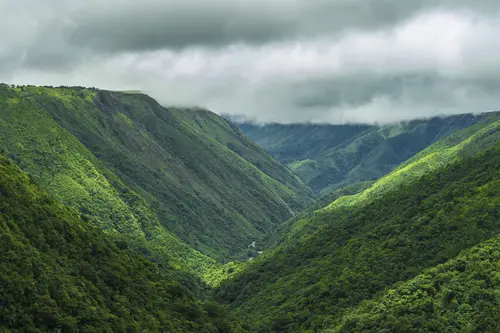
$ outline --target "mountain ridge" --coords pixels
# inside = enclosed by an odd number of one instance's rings
[[[500,233],[499,219],[500,112],[425,120],[380,127],[295,127],[280,141],[283,132],[263,134],[285,152],[279,159],[308,157],[282,165],[251,140],[240,127],[206,109],[163,107],[145,94],[72,87],[0,86],[0,216],[2,305],[0,327],[8,332],[22,332],[21,326],[35,332],[149,331],[154,332],[276,332],[459,331],[461,326],[473,331],[494,331],[498,328],[492,308],[497,308],[496,247]],[[314,171],[305,182],[288,168],[307,171],[310,165],[327,166]],[[323,172],[319,179],[342,179],[332,186],[310,182]]]
[[[351,308],[357,306],[361,300],[375,298],[396,283],[406,281],[417,276],[425,270],[451,259],[461,252],[493,237],[500,232],[494,216],[499,216],[496,192],[498,191],[498,161],[500,154],[498,131],[500,121],[490,124],[496,130],[490,130],[487,125],[475,135],[480,139],[468,142],[470,151],[461,157],[425,171],[411,180],[382,193],[372,201],[354,203],[351,208],[335,207],[303,218],[297,225],[306,228],[247,266],[233,278],[224,283],[218,290],[218,299],[230,305],[235,313],[244,318],[251,318],[254,330],[265,332],[280,331],[285,332],[310,331],[326,329],[348,314]],[[469,134],[474,135],[477,129],[472,129]],[[469,140],[465,135],[461,141]]]
[[[385,125],[348,124],[344,125],[306,124],[280,125],[281,124],[258,125],[250,123],[239,123],[245,133],[269,153],[285,164],[317,192],[323,195],[333,192],[343,187],[380,178],[411,157],[432,143],[436,142],[457,130],[465,128],[482,121],[490,115],[500,113],[494,112],[476,114],[466,114],[444,117],[438,117],[408,121]]]
[[[147,96],[69,87],[56,88],[27,86],[13,88],[5,85],[0,85],[0,142],[11,159],[34,178],[43,188],[86,219],[112,233],[116,231],[131,237],[139,248],[146,246],[160,262],[166,259],[180,269],[197,273],[206,281],[214,284],[223,269],[220,263],[236,258],[246,259],[247,246],[273,223],[279,223],[311,200],[307,189],[286,169],[243,136],[239,137],[226,121],[211,113],[164,108]],[[266,173],[246,160],[246,156],[261,167]],[[214,131],[221,135],[220,142],[212,137]],[[213,133],[205,133],[200,124],[210,129]],[[276,180],[267,174],[279,176],[280,180]]]

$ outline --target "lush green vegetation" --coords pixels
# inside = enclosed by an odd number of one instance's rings
[[[96,91],[91,101],[74,98],[74,91],[62,89],[63,98],[51,95],[52,91],[43,91],[30,99],[40,106],[62,127],[73,134],[80,142],[119,177],[132,190],[144,198],[158,217],[161,225],[198,250],[217,259],[238,258],[250,242],[261,236],[273,225],[281,222],[303,207],[308,201],[307,191],[293,175],[234,129],[227,121],[208,111],[163,108],[155,101],[146,95]],[[66,103],[64,98],[71,99]]]
[[[113,92],[77,87],[13,87],[0,84],[0,331],[10,332],[466,332],[497,332],[500,328],[496,318],[499,303],[500,187],[500,113],[438,118],[382,127],[360,126],[271,125],[260,128],[245,123],[244,129],[267,149],[306,179],[322,197],[312,204],[312,192],[294,174],[249,140],[236,125],[208,111],[199,109],[164,108],[150,98],[135,91]]]
[[[259,125],[246,122],[238,124],[244,132],[267,151],[285,164],[294,164],[306,163],[310,160],[314,160],[324,152],[339,145],[343,142],[362,133],[372,127],[368,125],[337,125],[292,124],[288,125],[276,124]]]
[[[464,115],[442,118],[435,118],[383,126],[347,125],[315,125],[311,124],[287,125],[273,124],[262,126],[245,123],[241,124],[242,130],[268,152],[282,162],[288,165],[290,169],[299,175],[311,187],[316,191],[329,196],[338,189],[377,179],[390,172],[400,164],[431,144],[458,130],[468,127],[479,122],[488,121],[493,115],[484,114],[478,116]],[[498,120],[500,115],[496,114]]]
[[[293,174],[248,140],[237,127],[210,112],[202,110],[165,109],[150,98],[141,94],[110,92],[74,87],[55,88],[26,86],[13,88],[5,85],[0,85],[0,141],[9,157],[33,178],[42,188],[89,221],[110,233],[121,233],[140,251],[145,251],[159,262],[166,260],[178,269],[195,273],[211,284],[226,276],[229,269],[217,262],[235,258],[247,258],[247,246],[273,226],[285,220],[311,200],[308,191]]]
[[[75,214],[44,193],[12,162],[0,155],[0,331],[5,332],[156,332],[243,332],[239,325],[229,319],[223,308],[212,302],[203,304],[196,300],[193,295],[173,278],[177,275],[172,268],[163,267],[162,272],[150,261],[130,249],[126,241],[118,237],[103,234],[101,230],[82,220]]]
[[[72,103],[73,99],[90,103],[96,91],[81,89],[54,89],[33,87],[27,88],[10,89],[0,85],[0,140],[2,148],[11,159],[30,175],[33,180],[62,203],[71,208],[84,220],[89,221],[110,233],[120,233],[139,250],[155,257],[160,264],[165,261],[178,269],[198,275],[208,282],[213,282],[221,277],[222,267],[218,262],[200,253],[182,242],[165,229],[148,203],[113,173],[73,136],[55,122],[48,113],[31,100],[36,93],[59,96],[65,96],[64,103]]]
[[[320,198],[316,204],[310,206],[307,210],[282,224],[266,237],[267,244],[282,243],[301,236],[315,230],[328,219],[310,219],[315,215],[327,213],[338,216],[347,214],[351,211],[378,199],[387,193],[398,189],[402,186],[411,183],[422,176],[468,156],[472,156],[495,145],[500,139],[500,121],[496,121],[497,114],[490,114],[488,119],[462,130],[456,132],[428,147],[409,160],[402,164],[386,176],[372,182],[357,183],[339,190],[332,191]],[[335,199],[325,207],[319,208],[329,198]]]
[[[394,190],[386,192],[376,200],[371,201],[352,210],[336,210],[324,211],[309,222],[320,226],[315,232],[307,234],[294,242],[286,242],[277,249],[249,265],[231,281],[223,285],[218,294],[219,299],[230,304],[238,315],[254,323],[253,330],[259,332],[284,331],[291,332],[328,329],[363,301],[382,295],[386,289],[399,282],[411,279],[422,273],[427,269],[453,258],[462,251],[493,237],[500,231],[499,219],[500,215],[500,146],[477,157],[470,157],[442,167]]]
[[[338,326],[325,332],[437,332],[500,332],[500,324],[498,318],[500,281],[498,277],[500,270],[500,239],[496,237],[462,253],[456,258],[429,270],[405,283],[394,287],[375,300],[361,303],[360,306],[346,314]]]
[[[472,156],[496,144],[500,139],[500,121],[495,121],[496,113],[491,122],[483,122],[453,134],[440,141],[424,150],[411,159],[402,164],[392,172],[376,181],[372,186],[365,190],[349,196],[345,196],[341,197],[330,204],[326,209],[331,209],[342,206],[351,206],[364,203],[375,200],[385,193],[393,190],[404,184],[410,183],[417,178],[467,156]]]

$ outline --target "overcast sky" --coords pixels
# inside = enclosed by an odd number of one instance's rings
[[[17,84],[81,85],[117,90],[128,89],[144,91],[165,105],[203,106],[219,113],[242,115],[259,122],[385,122],[447,114],[500,110],[500,1],[496,0],[165,0],[0,0],[0,81]]]

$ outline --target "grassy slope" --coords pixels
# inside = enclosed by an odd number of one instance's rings
[[[284,163],[289,164],[298,161],[306,164],[308,160],[312,160],[324,152],[359,134],[371,128],[371,126],[365,125],[323,125],[301,124],[284,125],[278,124],[271,124],[262,126],[250,123],[240,123],[239,125],[244,132],[273,156]]]
[[[229,121],[211,112],[200,109],[192,109],[188,110],[184,109],[170,109],[180,118],[184,119],[192,126],[200,130],[205,134],[223,144],[230,149],[258,168],[266,174],[293,189],[301,194],[306,191],[296,175],[291,173],[289,170],[274,159],[259,146],[249,140],[240,128]]]
[[[242,332],[238,325],[228,320],[222,308],[213,303],[201,304],[184,288],[169,275],[174,269],[164,267],[162,275],[152,262],[130,250],[124,240],[104,233],[89,223],[79,219],[77,215],[40,190],[16,165],[0,154],[0,331],[8,333],[24,332],[170,332]]]
[[[96,156],[103,162],[131,188],[144,198],[153,208],[163,226],[200,251],[218,259],[237,256],[254,239],[266,232],[271,226],[284,220],[309,200],[305,188],[286,170],[278,171],[290,184],[277,181],[215,139],[216,133],[207,133],[200,129],[199,123],[192,121],[191,111],[164,109],[148,96],[105,92],[97,92],[92,101],[83,101],[77,97],[70,105],[66,105],[45,91],[43,95],[34,96],[34,100],[46,110],[62,126],[72,133]],[[211,123],[212,131],[227,135],[227,125],[221,121],[217,124]],[[268,157],[262,152],[262,160],[267,161]],[[66,90],[65,95],[73,93]]]
[[[430,146],[412,158],[402,164],[389,174],[376,181],[371,187],[364,191],[351,196],[345,196],[338,199],[331,203],[326,209],[331,209],[341,206],[349,206],[374,200],[381,195],[430,172],[464,157],[473,155],[495,144],[500,138],[500,121],[496,121],[498,115],[494,114],[491,121],[486,121],[458,132],[454,133],[433,145]]]
[[[223,285],[218,294],[221,300],[227,301],[238,315],[254,323],[254,331],[269,332],[275,330],[290,332],[324,329],[329,327],[362,301],[380,295],[395,283],[413,278],[428,268],[447,261],[462,251],[496,235],[500,230],[497,219],[500,215],[499,182],[500,148],[496,147],[485,155],[475,158],[455,159],[454,163],[443,165],[434,172],[428,169],[426,174],[380,195],[377,199],[364,204],[359,204],[348,211],[327,210],[306,222],[318,226],[318,230],[305,235],[295,242],[288,242],[249,265],[234,279]],[[471,152],[498,140],[498,130],[492,129],[480,136],[483,138],[470,146]]]
[[[220,264],[186,245],[163,228],[155,213],[148,203],[107,168],[84,146],[73,136],[55,122],[47,112],[33,103],[32,96],[36,93],[31,91],[22,93],[16,90],[0,86],[0,140],[3,150],[46,191],[50,193],[62,203],[70,207],[84,219],[111,233],[121,233],[129,237],[129,241],[141,250],[146,247],[160,263],[167,262],[177,268],[189,272],[194,272],[209,281],[213,280],[222,268]],[[73,99],[66,96],[64,90],[48,89],[40,89],[40,92],[53,94],[65,103],[72,103]],[[92,102],[93,92],[82,90],[73,98],[81,101]]]
[[[283,162],[288,164],[290,168],[300,176],[315,190],[323,194],[327,194],[340,188],[362,182],[376,179],[388,173],[400,164],[431,144],[455,131],[469,126],[483,120],[486,116],[461,115],[443,118],[436,118],[384,126],[328,125],[280,125],[274,124],[261,127],[249,124],[242,124],[242,127],[250,137],[260,144],[271,154]]]
[[[240,256],[250,242],[264,233],[274,224],[281,222],[310,201],[308,190],[286,169],[249,141],[228,122],[208,111],[171,109],[164,109],[146,95],[115,93],[75,88],[20,87],[15,89],[2,85],[0,89],[0,141],[10,157],[37,180],[43,188],[55,194],[61,201],[77,210],[85,217],[109,232],[117,231],[148,242],[148,247],[156,253],[157,257],[166,256],[179,267],[198,272],[210,281],[221,267],[214,261],[194,250],[191,246],[219,260]],[[190,245],[183,244],[176,237],[180,238]]]

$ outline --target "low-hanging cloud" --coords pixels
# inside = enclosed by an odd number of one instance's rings
[[[261,122],[385,122],[444,114],[487,111],[499,108],[500,76],[496,70],[500,64],[500,48],[495,38],[500,28],[500,4],[492,0],[440,0],[403,1],[397,0],[256,0],[252,1],[150,0],[143,1],[119,0],[98,1],[50,0],[43,2],[25,0],[0,0],[0,80],[21,84],[86,85],[112,89],[137,89],[147,92],[164,104],[204,106],[217,112],[239,115]]]

